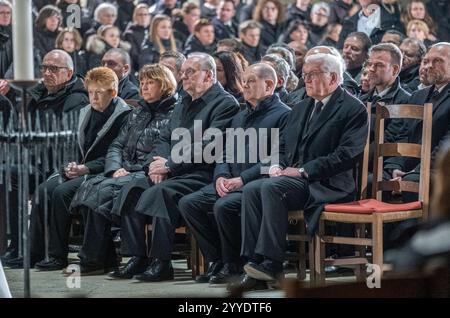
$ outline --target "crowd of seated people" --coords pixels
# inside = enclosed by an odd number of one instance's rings
[[[44,80],[29,91],[31,114],[51,112],[58,116],[70,112],[80,112],[80,155],[63,170],[54,172],[32,171],[29,177],[41,184],[31,196],[31,266],[43,271],[66,269],[68,262],[68,240],[72,215],[80,215],[83,221],[84,239],[79,255],[81,275],[107,274],[110,279],[135,279],[151,282],[175,279],[171,260],[176,228],[184,224],[190,228],[207,263],[207,271],[195,280],[200,283],[220,284],[238,276],[237,283],[248,288],[267,288],[267,282],[283,277],[289,210],[304,209],[308,235],[314,234],[324,204],[355,201],[358,190],[353,176],[369,133],[371,143],[374,138],[374,117],[367,118],[367,103],[408,104],[433,103],[431,142],[431,171],[435,169],[435,157],[450,137],[450,59],[449,26],[450,6],[448,1],[337,0],[321,1],[297,0],[287,5],[278,0],[226,0],[180,1],[172,0],[98,1],[59,0],[55,1],[33,1],[35,76]],[[8,0],[0,0],[0,111],[5,119],[14,120],[19,99],[6,80],[13,78],[11,14],[13,8]],[[214,130],[216,139],[229,139],[228,128],[255,129],[257,139],[229,147],[222,146],[222,160],[209,161],[204,155],[211,147],[206,140],[191,140],[182,146],[183,160],[179,161],[179,128],[195,136],[200,121],[200,134]],[[0,202],[9,202],[9,245],[2,257],[3,266],[23,267],[18,244],[18,167],[12,167],[8,190],[0,185]],[[421,142],[421,122],[397,119],[385,123],[385,142]],[[420,164],[419,159],[399,157],[385,160],[384,178],[419,182]],[[74,29],[68,22],[67,6],[83,4],[80,27]],[[120,254],[130,258],[126,264],[118,264],[111,227],[120,227]],[[401,199],[405,202],[417,200],[416,194],[404,192]],[[226,162],[239,152],[243,153],[243,162]],[[274,139],[262,137],[263,131],[279,131]],[[261,154],[259,147],[268,149],[269,162]],[[152,224],[151,240],[147,235],[147,224]]]

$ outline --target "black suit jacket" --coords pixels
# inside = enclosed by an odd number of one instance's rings
[[[434,86],[429,87],[415,92],[411,97],[408,104],[414,104],[423,105],[424,103],[433,102],[432,128],[431,145],[431,167],[433,167],[435,158],[443,143],[450,138],[450,83],[448,83],[434,101],[431,100],[431,95],[435,88]],[[407,172],[412,170],[419,171],[419,159],[406,157],[397,157],[387,160],[384,168],[389,170],[398,169]],[[421,143],[422,133],[422,121],[414,121],[411,125],[408,132],[408,143]]]
[[[225,24],[216,17],[212,20],[212,21],[214,28],[216,41],[217,41],[228,38],[234,38],[236,37],[238,33],[238,28],[237,26],[233,21],[231,27],[226,26]]]
[[[356,190],[355,170],[359,159],[364,150],[368,132],[368,115],[365,106],[357,99],[339,86],[331,97],[314,124],[306,131],[305,126],[314,106],[314,99],[308,97],[293,108],[283,136],[281,148],[284,152],[280,159],[282,167],[303,167],[307,173],[310,186],[310,197],[304,208],[305,214],[308,224],[308,234],[313,233],[323,207],[326,203],[351,201],[355,199]]]
[[[395,82],[384,96],[377,99],[375,96],[375,90],[372,91],[360,97],[360,99],[363,103],[372,102],[370,133],[370,141],[373,142],[375,138],[376,110],[376,101],[387,104],[385,105],[398,104],[407,104],[411,95],[406,90],[402,88],[398,76]],[[384,131],[385,142],[397,142],[407,139],[408,127],[408,120],[398,119],[391,119],[386,121]]]

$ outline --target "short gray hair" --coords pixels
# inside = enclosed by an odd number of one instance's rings
[[[289,64],[290,68],[291,69],[295,70],[294,56],[291,51],[286,48],[281,46],[274,45],[272,46],[271,46],[267,49],[266,54],[278,54]]]
[[[113,11],[116,16],[118,15],[117,9],[113,4],[109,3],[100,3],[102,4],[98,5],[94,12],[94,20],[98,22],[100,22],[99,19],[101,12],[106,11]]]
[[[261,60],[261,61],[265,61],[270,63],[273,64],[273,67],[276,73],[278,78],[282,78],[283,80],[283,87],[285,87],[289,76],[290,74],[290,68],[287,62],[282,58],[275,54],[266,54]]]
[[[128,52],[121,48],[113,48],[109,50],[102,56],[104,56],[108,54],[118,54],[120,57],[122,61],[120,61],[124,64],[127,64],[131,66],[131,60],[130,56]]]
[[[321,67],[322,71],[333,73],[336,73],[338,78],[338,83],[341,84],[343,83],[343,75],[344,69],[342,59],[336,56],[331,54],[321,53],[310,55],[305,59],[305,64],[317,62],[320,62]]]
[[[206,53],[200,52],[194,52],[190,54],[189,53],[188,58],[194,58],[198,59],[202,70],[207,71],[211,71],[213,80],[214,83],[218,82],[217,81],[216,68],[216,64],[214,58],[210,55]]]
[[[59,58],[63,60],[64,61],[67,68],[71,70],[74,70],[74,65],[73,61],[71,57],[66,51],[58,49],[56,49],[47,53],[45,56],[50,55],[59,55]]]

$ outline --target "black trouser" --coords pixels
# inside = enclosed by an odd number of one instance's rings
[[[236,191],[221,197],[217,194],[212,184],[196,192],[182,198],[179,202],[179,209],[189,227],[192,231],[205,258],[206,262],[211,262],[221,260],[225,262],[234,262],[236,263],[240,261],[240,246],[241,242],[240,223],[240,214],[242,191]]]
[[[288,225],[288,211],[303,208],[309,196],[309,189],[308,182],[300,177],[283,177],[266,178],[247,183],[243,189],[241,217],[242,227],[242,244],[241,255],[254,260],[255,255],[261,255],[275,261],[282,262],[285,257],[286,237]]]
[[[117,259],[111,229],[112,222],[103,215],[85,207],[79,209],[83,217],[85,228],[82,247],[78,255],[81,265],[89,267],[101,267],[108,268],[116,265]]]
[[[182,224],[182,218],[178,206],[178,201],[184,196],[199,190],[210,182],[210,177],[206,175],[193,175],[192,178],[172,178],[152,186],[143,192],[136,206],[135,211],[140,214],[147,216],[154,215],[152,218],[152,242],[150,252],[150,257],[159,259],[163,261],[169,261],[171,257],[176,228]],[[142,224],[148,221],[148,218],[137,217],[133,211],[129,216],[122,216],[122,240],[129,240],[126,245],[130,246],[130,242],[134,242],[136,250],[135,252],[142,253],[144,244],[136,242],[145,242],[145,233]],[[126,229],[127,225],[131,227]],[[131,254],[137,256],[139,254]]]
[[[31,212],[30,229],[31,253],[33,257],[42,259],[45,255],[45,221],[49,226],[49,255],[58,258],[66,258],[68,253],[68,240],[71,218],[69,212],[69,207],[72,199],[76,191],[84,181],[84,177],[80,177],[63,182],[58,176],[51,178],[39,185],[38,192],[38,198],[34,198]],[[48,216],[48,220],[45,220],[45,205],[47,205]]]

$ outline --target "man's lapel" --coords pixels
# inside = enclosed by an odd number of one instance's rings
[[[310,126],[308,131],[303,134],[303,140],[304,140],[312,136],[337,112],[339,108],[337,105],[339,103],[343,100],[343,89],[339,86],[332,95],[330,99],[323,109],[316,121]]]

